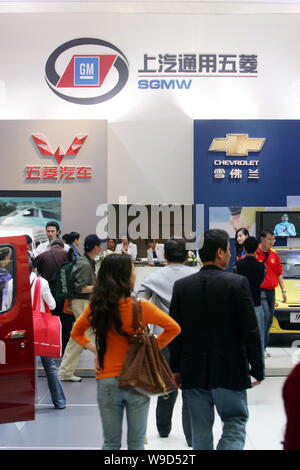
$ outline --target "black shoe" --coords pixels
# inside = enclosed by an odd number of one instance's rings
[[[166,438],[170,435],[167,433],[159,433],[159,436],[162,438]]]
[[[62,406],[54,405],[55,409],[61,409],[59,410],[64,409],[66,408],[66,405]]]

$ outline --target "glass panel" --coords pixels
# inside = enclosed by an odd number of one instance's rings
[[[13,305],[14,293],[14,261],[13,250],[11,246],[5,245],[0,245],[0,314],[4,313],[10,309]]]

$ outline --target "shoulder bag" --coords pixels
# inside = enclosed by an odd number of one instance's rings
[[[34,354],[37,356],[41,356],[58,358],[61,354],[61,323],[58,316],[52,315],[48,305],[44,301],[45,307],[45,312],[41,312],[41,279],[36,276],[34,283],[34,296],[32,309],[33,313],[34,348]]]
[[[133,333],[128,336],[129,348],[119,378],[119,387],[124,388],[133,389],[140,393],[150,396],[155,395],[163,395],[168,399],[168,393],[178,388],[174,379],[170,368],[160,351],[155,336],[151,335],[147,326],[143,325],[141,311],[141,302],[133,298],[132,305],[132,321]]]

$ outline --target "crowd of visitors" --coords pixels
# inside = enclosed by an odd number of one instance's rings
[[[228,234],[224,230],[213,229],[205,232],[203,246],[199,251],[202,269],[186,266],[188,254],[183,240],[171,239],[160,245],[156,240],[149,240],[147,254],[150,264],[164,265],[143,279],[136,294],[142,301],[142,322],[148,325],[171,369],[178,386],[182,391],[182,425],[187,445],[196,450],[210,450],[214,449],[212,431],[215,407],[223,423],[223,433],[216,449],[243,450],[249,413],[247,403],[247,389],[259,385],[264,378],[265,361],[269,330],[274,314],[274,290],[279,283],[284,301],[287,301],[282,275],[282,268],[277,254],[271,249],[275,238],[272,230],[264,230],[259,241],[243,229],[237,231],[233,272],[229,272],[230,246]],[[31,268],[30,279],[33,297],[37,273],[42,279],[42,300],[61,319],[63,334],[63,354],[59,370],[54,359],[42,358],[53,403],[56,409],[65,408],[66,402],[61,381],[79,382],[83,379],[75,373],[82,350],[89,349],[95,356],[98,401],[104,438],[103,449],[121,449],[122,417],[126,410],[128,449],[144,449],[150,397],[135,391],[118,388],[118,378],[128,350],[128,335],[132,331],[131,316],[135,282],[135,270],[133,262],[137,257],[137,246],[125,235],[119,244],[111,238],[104,245],[95,233],[84,238],[82,256],[80,234],[74,231],[60,238],[60,228],[56,222],[48,222],[46,228],[48,240],[34,251],[31,238],[27,237],[28,255]],[[168,438],[172,427],[172,415],[178,390],[157,398],[156,425],[160,437]],[[62,301],[55,298],[55,285],[57,274],[65,263],[72,263],[73,299]],[[297,371],[285,387],[284,395],[287,413],[293,413],[287,397],[296,397],[292,390],[292,383],[299,383]],[[1,277],[5,276],[5,253],[1,253]],[[300,448],[294,439],[292,448]],[[101,255],[101,263],[95,262]]]

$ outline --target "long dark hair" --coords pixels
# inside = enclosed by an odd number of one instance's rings
[[[90,303],[91,311],[90,317],[91,321],[91,325],[95,332],[97,351],[101,370],[104,366],[104,357],[106,349],[106,344],[107,334],[110,329],[114,328],[119,335],[126,336],[128,335],[122,328],[122,322],[120,318],[118,301],[123,297],[130,297],[133,286],[131,285],[132,263],[131,257],[125,254],[112,254],[105,257],[102,262],[98,274],[97,279]]]
[[[237,242],[237,237],[238,233],[242,231],[243,234],[248,237],[250,236],[248,229],[242,227],[237,230],[235,236],[235,256],[238,257],[240,256],[244,248],[243,243],[242,245]]]

